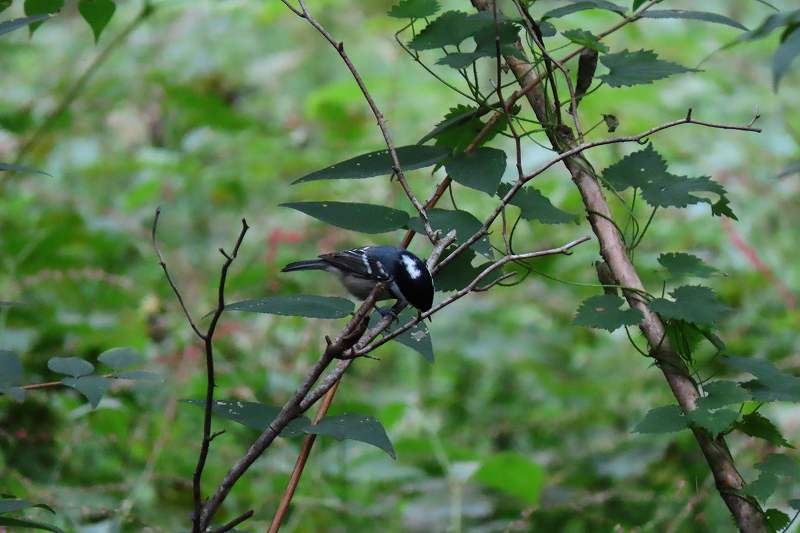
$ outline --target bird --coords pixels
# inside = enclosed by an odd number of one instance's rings
[[[392,246],[366,246],[364,247],[322,254],[315,259],[293,262],[283,267],[282,272],[290,272],[304,270],[324,270],[338,275],[340,281],[350,294],[361,300],[366,299],[378,283],[387,282],[386,287],[377,295],[379,300],[396,299],[403,303],[411,305],[421,312],[426,312],[432,307],[434,295],[434,286],[432,277],[424,261],[405,249]]]

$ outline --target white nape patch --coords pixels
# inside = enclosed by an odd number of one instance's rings
[[[408,255],[404,255],[400,256],[403,263],[406,271],[412,279],[417,279],[423,274],[413,259]]]

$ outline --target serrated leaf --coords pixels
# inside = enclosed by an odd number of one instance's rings
[[[541,16],[543,20],[551,18],[559,18],[580,11],[595,9],[601,9],[611,11],[620,15],[624,15],[626,8],[605,0],[585,0],[583,1],[574,1],[567,5],[548,11]]]
[[[450,109],[443,119],[433,130],[420,140],[420,144],[432,138],[436,138],[436,146],[442,149],[449,149],[456,153],[465,151],[466,149],[486,125],[479,117],[488,112],[489,108],[477,110],[473,107],[459,105]],[[507,127],[507,119],[503,117],[496,121],[486,134],[480,145],[486,144]]]
[[[545,473],[543,468],[522,454],[512,451],[508,451],[495,454],[482,461],[480,466],[473,476],[477,481],[486,486],[514,497],[530,505],[535,505],[539,500],[541,489],[544,485]]]
[[[707,410],[717,409],[728,405],[745,402],[751,399],[749,392],[741,388],[737,382],[721,380],[704,385],[706,396],[701,398],[698,402],[698,406]]]
[[[93,408],[97,407],[103,395],[107,392],[111,384],[111,379],[101,376],[83,376],[78,378],[69,377],[62,380],[62,383],[77,390],[87,398]]]
[[[406,227],[410,216],[404,211],[374,204],[327,201],[321,202],[293,202],[280,204],[281,207],[287,207],[301,212],[329,224],[348,230],[371,234],[384,233]]]
[[[440,270],[434,276],[435,291],[448,292],[461,290],[471,283],[477,276],[491,264],[491,262],[485,262],[474,267],[472,264],[476,256],[473,250],[466,250]],[[481,286],[486,286],[498,278],[502,273],[502,268],[497,268],[485,277],[481,282]]]
[[[790,525],[791,521],[790,517],[778,509],[774,508],[770,508],[765,511],[765,517],[769,526],[773,531],[778,532],[782,531]]]
[[[778,478],[771,474],[761,474],[758,479],[747,484],[742,491],[745,494],[753,497],[757,499],[762,503],[767,501],[777,488],[778,484]]]
[[[48,15],[58,13],[63,8],[64,0],[25,0],[24,5],[24,12],[26,16],[43,15]],[[30,23],[30,30],[31,36],[42,23],[41,21],[35,21]]]
[[[632,86],[642,84],[648,84],[654,81],[666,78],[673,75],[689,72],[698,72],[698,70],[667,61],[658,59],[656,53],[650,50],[641,50],[633,52],[625,50],[617,53],[605,54],[600,57],[600,62],[609,69],[609,73],[597,77],[606,82],[609,86],[614,87]]]
[[[444,236],[455,228],[456,232],[456,242],[460,244],[466,241],[481,229],[482,223],[473,215],[467,211],[457,210],[448,210],[437,208],[431,208],[427,213],[431,225],[434,230],[440,230]],[[471,248],[483,255],[489,258],[493,258],[493,252],[490,244],[488,238],[484,236],[473,244]],[[408,227],[418,233],[424,234],[424,227],[419,218],[414,218],[409,221]]]
[[[409,48],[416,50],[425,50],[436,49],[448,46],[456,46],[469,37],[473,36],[481,29],[494,25],[494,19],[490,13],[479,13],[469,14],[458,11],[447,11],[430,23],[408,43]]]
[[[471,153],[460,153],[445,162],[445,168],[452,179],[463,185],[486,193],[491,196],[495,194],[506,167],[506,153],[502,150],[486,147],[481,147]]]
[[[574,29],[561,32],[564,36],[577,45],[595,50],[602,53],[606,53],[609,49],[608,46],[598,40],[596,36],[587,30],[579,29]]]
[[[361,179],[392,174],[393,162],[389,150],[379,150],[357,156],[306,175],[294,181],[293,184],[319,180],[344,179]],[[403,172],[427,167],[436,164],[449,155],[449,151],[441,147],[416,145],[397,147],[396,152]]]
[[[212,414],[241,424],[257,431],[263,431],[280,413],[281,407],[255,402],[248,402],[236,400],[215,400],[212,405]],[[289,423],[280,434],[281,437],[294,437],[302,434],[304,429],[310,425],[310,420],[304,416],[300,416]],[[182,402],[203,409],[205,405],[205,400],[182,400]]]
[[[759,438],[778,446],[794,448],[785,438],[777,427],[768,419],[757,412],[753,412],[743,416],[742,420],[738,421],[735,425],[736,429],[752,437]]]
[[[649,10],[642,14],[642,18],[659,19],[682,19],[703,21],[730,26],[741,30],[748,31],[748,28],[739,22],[729,17],[720,14],[702,11],[696,11],[680,9],[664,9],[662,10]]]
[[[708,430],[711,434],[715,436],[723,432],[736,422],[739,416],[738,412],[728,409],[720,409],[712,411],[699,407],[687,414],[690,421]]]
[[[776,91],[781,80],[784,76],[793,62],[800,54],[800,29],[800,25],[794,26],[794,28],[777,48],[773,56],[772,66],[773,74],[773,86]]]
[[[573,320],[573,324],[587,327],[603,329],[611,332],[623,326],[633,326],[639,324],[644,318],[643,314],[637,309],[630,308],[626,309],[620,309],[626,303],[621,297],[611,294],[603,294],[588,298],[582,302]]]
[[[98,356],[98,360],[104,364],[115,370],[120,370],[137,364],[142,361],[141,355],[133,349],[128,347],[119,347],[107,350]]]
[[[763,473],[771,474],[780,477],[785,477],[795,481],[800,481],[800,466],[796,460],[784,454],[773,454],[768,455],[765,460],[755,465],[755,468]]]
[[[397,336],[392,340],[412,349],[421,355],[429,363],[434,363],[434,354],[431,336],[428,326],[423,320],[407,331]],[[392,323],[383,334],[387,335],[391,333],[407,322],[416,317],[416,311],[407,309],[400,314],[397,321]],[[370,328],[375,326],[381,317],[377,312],[371,316],[369,326]]]
[[[673,280],[678,280],[688,276],[707,278],[718,272],[718,270],[705,264],[700,258],[694,255],[682,252],[674,252],[672,253],[663,253],[658,257],[658,261],[669,273]]]
[[[49,14],[41,14],[32,16],[19,18],[0,22],[0,36],[20,28],[36,23],[40,24],[51,16]],[[44,173],[24,166],[5,163],[0,163],[0,170],[15,170],[23,172],[33,171],[45,174]]]
[[[251,312],[289,316],[298,316],[310,318],[335,319],[349,316],[354,310],[354,304],[349,300],[343,298],[312,295],[287,295],[283,296],[273,296],[241,301],[227,305],[225,310]]]
[[[634,428],[632,432],[646,434],[669,433],[678,431],[688,427],[688,420],[679,406],[675,405],[667,405],[650,410],[640,422]]]
[[[417,144],[422,144],[436,137],[441,133],[449,129],[468,122],[474,118],[478,117],[488,111],[488,108],[482,109],[472,106],[459,105],[449,110],[448,114],[445,115],[444,119],[437,124],[433,129],[419,140]]]
[[[19,384],[22,380],[23,368],[20,360],[18,356],[15,352],[7,350],[0,350],[0,388],[6,387]]]
[[[61,529],[54,525],[48,524],[42,522],[26,519],[0,516],[0,526],[14,526],[20,528],[28,528],[49,531],[56,533],[65,533]]]
[[[658,298],[652,300],[647,304],[653,311],[668,319],[681,320],[700,325],[712,326],[729,312],[730,308],[721,303],[711,289],[701,286],[681,286],[670,293],[674,301]]]
[[[553,205],[548,198],[532,186],[528,185],[519,190],[514,196],[509,203],[521,209],[521,216],[527,220],[536,220],[545,224],[555,224],[572,223],[577,222],[578,218],[577,216],[562,210]],[[498,190],[497,197],[504,198],[511,188],[511,185],[507,183],[501,183]]]
[[[330,436],[340,440],[347,439],[366,443],[375,446],[384,451],[394,459],[396,459],[396,454],[392,444],[387,435],[385,430],[380,422],[372,416],[350,413],[336,416],[326,416],[316,424],[312,424],[305,428],[305,433]]]
[[[433,16],[439,11],[440,7],[438,0],[401,0],[389,10],[388,16],[396,18],[421,18]]]
[[[743,387],[749,391],[755,400],[764,402],[781,401],[800,402],[800,378],[784,372],[777,368],[768,360],[755,358],[725,357],[722,361],[730,367],[754,375],[757,379],[742,384]]]
[[[80,358],[74,357],[54,357],[48,360],[48,368],[55,372],[77,378],[78,377],[90,374],[94,371],[94,366],[90,362]]]
[[[92,30],[95,38],[95,42],[98,42],[103,31],[112,18],[116,8],[116,4],[111,0],[80,0],[78,7],[80,13],[84,20],[88,23]]]

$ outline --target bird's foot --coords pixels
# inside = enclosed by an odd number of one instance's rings
[[[384,308],[376,307],[377,312],[383,317],[389,316],[392,317],[392,322],[399,322],[399,316],[395,310],[390,307]]]

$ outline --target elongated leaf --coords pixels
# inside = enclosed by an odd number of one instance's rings
[[[6,163],[0,163],[0,171],[11,171],[25,173],[36,173],[53,177],[46,172],[28,166]],[[48,18],[50,17],[46,16],[40,16],[39,18],[41,21],[41,17]],[[2,30],[2,24],[0,24],[0,30]],[[3,31],[0,31],[0,35],[2,35]],[[36,17],[29,17],[32,18],[38,18]]]
[[[667,405],[650,410],[640,422],[634,427],[633,432],[646,434],[661,433],[669,433],[681,430],[688,427],[688,420],[679,406],[675,405]]]
[[[476,107],[460,105],[450,109],[444,119],[440,122],[427,134],[418,141],[418,144],[422,144],[436,137],[440,134],[449,129],[468,122],[474,118],[478,117],[485,113],[489,109],[483,110]]]
[[[40,24],[51,16],[48,14],[40,14],[32,16],[19,18],[0,22],[0,36],[15,30],[26,26],[30,24],[38,23]],[[6,170],[10,169],[2,167],[13,167],[13,165],[2,163],[0,163],[0,170]]]
[[[651,310],[658,313],[664,318],[681,320],[695,324],[712,326],[729,312],[730,308],[719,302],[712,290],[706,287],[698,286],[683,286],[669,293],[675,300],[671,301],[663,298],[657,298],[647,303]]]
[[[597,37],[587,30],[579,29],[563,31],[562,34],[575,44],[598,51],[598,52],[605,53],[609,50],[608,46],[598,40]]]
[[[296,202],[279,204],[283,207],[292,208],[329,224],[349,230],[372,234],[388,232],[406,227],[410,216],[404,211],[373,204],[327,201],[323,202]]]
[[[0,516],[0,526],[12,526],[16,528],[28,528],[40,530],[50,531],[54,533],[65,533],[61,529],[54,525],[28,519]]]
[[[436,138],[436,145],[441,149],[446,149],[449,155],[451,150],[455,153],[463,152],[484,128],[486,124],[479,118],[489,110],[477,110],[473,107],[459,105],[450,109],[441,122],[437,124],[434,130],[426,135],[420,142],[423,142],[432,138]],[[507,127],[507,121],[505,117],[496,121],[490,128],[481,144],[486,144]]]
[[[782,42],[777,49],[773,57],[773,85],[776,91],[779,84],[793,62],[800,54],[800,25],[798,25]]]
[[[258,431],[262,431],[280,414],[280,407],[256,402],[248,402],[236,400],[218,400],[213,402],[212,414],[241,424]],[[300,416],[289,423],[279,435],[283,437],[294,437],[302,434],[304,429],[310,425],[310,420],[304,416]],[[181,400],[183,402],[201,409],[205,406],[205,400]]]
[[[800,21],[800,9],[796,9],[790,11],[780,12],[769,16],[764,19],[761,24],[752,30],[740,36],[732,43],[726,46],[726,48],[741,42],[761,39],[766,37],[779,28],[790,26]]]
[[[740,431],[752,437],[759,438],[777,446],[795,448],[785,438],[777,427],[768,419],[757,412],[754,412],[743,416],[741,420],[736,423],[734,427]]]
[[[562,210],[553,205],[549,199],[538,190],[531,186],[527,185],[518,191],[514,196],[509,203],[521,209],[521,216],[527,220],[536,220],[545,224],[555,224],[572,223],[577,222],[578,218],[577,216]],[[498,197],[503,198],[511,190],[511,185],[507,183],[501,183],[498,189]]]
[[[585,0],[583,1],[574,1],[567,5],[550,10],[542,15],[543,20],[550,18],[559,18],[576,12],[593,9],[601,9],[610,11],[623,16],[626,8],[605,0]]]
[[[600,62],[609,69],[609,74],[597,76],[606,82],[609,86],[614,87],[632,86],[642,84],[647,84],[677,74],[689,72],[697,72],[698,70],[667,61],[659,59],[654,51],[642,50],[632,52],[625,50],[617,53],[605,54],[600,57]]]
[[[99,41],[101,34],[113,16],[116,9],[116,4],[111,0],[80,0],[78,7],[80,13],[84,20],[88,23],[92,30],[95,38],[95,42]]]
[[[639,324],[644,318],[643,314],[637,309],[630,308],[620,309],[626,302],[615,294],[603,294],[588,298],[581,305],[573,321],[575,325],[604,329],[611,332],[623,326],[633,326]]]
[[[452,229],[456,229],[456,243],[463,243],[479,231],[482,226],[481,222],[473,215],[467,211],[457,210],[447,210],[438,208],[434,208],[427,211],[431,225],[434,230],[439,230],[445,235]],[[470,247],[486,257],[493,258],[493,254],[492,249],[487,237],[483,236]],[[419,233],[424,233],[424,226],[418,218],[414,218],[409,221],[409,228]]]
[[[484,460],[473,476],[481,484],[518,499],[529,505],[535,505],[539,500],[540,493],[545,481],[545,472],[543,468],[533,461],[522,454],[512,451],[508,451],[495,454]]]
[[[349,300],[343,298],[312,295],[287,295],[283,296],[273,296],[241,301],[227,305],[225,310],[251,312],[289,316],[298,316],[311,318],[334,319],[347,317],[354,312],[354,304]]]
[[[27,16],[42,15],[50,15],[58,12],[63,8],[64,0],[25,0],[24,5],[24,12]],[[30,32],[32,35],[42,23],[39,21],[30,22]]]
[[[642,14],[642,18],[659,19],[685,19],[702,21],[730,26],[741,30],[748,31],[748,28],[739,22],[729,17],[720,14],[702,11],[696,11],[680,9],[665,9],[663,10],[649,10]]]
[[[479,30],[494,25],[494,19],[490,13],[477,13],[469,14],[458,11],[447,11],[430,23],[407,44],[411,49],[420,50],[438,49],[447,46],[456,46],[469,37],[474,36]]]
[[[340,440],[347,439],[366,443],[375,446],[384,451],[394,459],[396,459],[396,454],[392,444],[387,435],[385,430],[380,422],[372,416],[349,413],[341,415],[324,417],[319,423],[310,425],[303,430],[307,433],[330,436]]]
[[[293,182],[294,184],[318,180],[343,179],[361,179],[391,174],[393,166],[391,156],[387,150],[380,150],[358,156],[311,173],[300,178]],[[449,155],[449,150],[443,147],[414,145],[395,148],[403,172],[426,167],[436,164]]]
[[[98,356],[98,360],[111,368],[115,370],[121,370],[142,362],[142,356],[132,348],[121,347],[119,348],[113,348],[104,352]]]
[[[117,373],[116,377],[120,379],[125,379],[144,382],[163,382],[164,378],[160,374],[148,371],[134,370]]]
[[[90,374],[94,371],[94,367],[89,361],[75,357],[53,357],[48,362],[48,368],[55,372],[73,377],[78,377]]]
[[[674,280],[678,280],[688,276],[707,278],[718,272],[718,270],[705,264],[700,258],[691,254],[680,252],[675,253],[666,253],[659,256],[658,261],[663,267],[667,269],[670,275]]]
[[[101,376],[82,376],[77,378],[69,377],[62,380],[64,384],[77,390],[87,398],[93,408],[97,407],[103,396],[107,392],[111,384],[111,379]]]
[[[402,0],[392,7],[388,13],[389,17],[402,18],[421,18],[433,16],[439,11],[440,7],[438,0]]]
[[[506,167],[506,155],[504,151],[487,147],[480,147],[471,154],[463,153],[457,155],[445,163],[445,167],[452,179],[461,184],[481,191],[491,196],[495,194]]]

